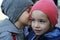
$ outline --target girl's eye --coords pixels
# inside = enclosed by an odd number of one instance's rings
[[[41,20],[39,22],[45,23],[47,21]]]

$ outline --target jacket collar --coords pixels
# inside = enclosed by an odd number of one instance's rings
[[[15,25],[10,22],[9,19],[7,19],[3,20],[0,24],[0,33],[6,31],[16,33],[20,33],[24,30],[18,30],[15,26]]]
[[[50,38],[54,38],[60,36],[60,29],[56,27],[53,29],[54,30],[44,35],[46,37]]]
[[[51,38],[55,38],[59,36],[60,36],[60,28],[55,27],[52,31],[46,34],[42,35],[42,37]],[[33,36],[32,40],[35,36],[36,36],[34,32],[33,31],[30,33],[31,37]]]

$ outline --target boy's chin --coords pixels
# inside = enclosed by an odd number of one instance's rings
[[[23,23],[24,27],[25,26],[29,25],[27,23]]]

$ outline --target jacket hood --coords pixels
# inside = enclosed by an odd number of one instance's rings
[[[33,5],[33,2],[30,0],[3,0],[1,7],[3,14],[7,15],[8,16],[10,21],[13,23],[15,23],[21,15],[29,6]]]

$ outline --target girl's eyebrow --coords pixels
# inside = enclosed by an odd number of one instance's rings
[[[44,19],[37,19],[40,20],[46,20]]]

